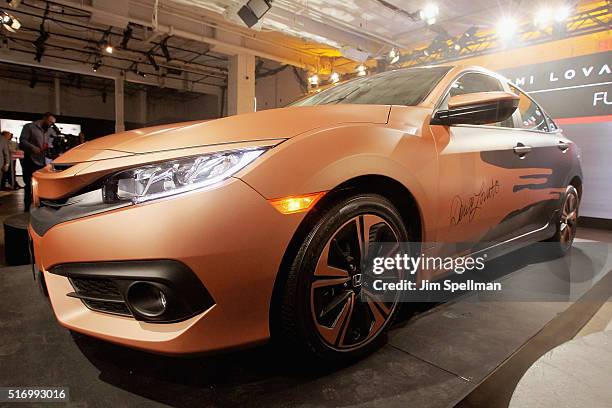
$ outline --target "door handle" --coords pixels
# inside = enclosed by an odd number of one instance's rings
[[[532,151],[532,147],[531,146],[527,146],[522,143],[519,142],[513,149],[515,154],[519,156],[520,159],[524,159],[525,156]]]
[[[570,144],[562,141],[559,141],[558,144],[559,149],[564,153],[566,153],[570,146]]]

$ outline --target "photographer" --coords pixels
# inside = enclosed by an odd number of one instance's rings
[[[32,190],[31,186],[32,174],[46,166],[45,156],[45,152],[48,148],[48,144],[49,130],[54,124],[56,120],[52,113],[46,112],[40,120],[24,125],[21,134],[19,144],[20,149],[24,151],[24,159],[21,160],[23,171],[23,177],[25,186],[24,201],[24,212],[29,212],[32,199]]]

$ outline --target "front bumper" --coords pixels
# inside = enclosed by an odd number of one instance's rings
[[[169,198],[92,215],[55,225],[41,237],[30,227],[37,265],[44,274],[52,306],[58,321],[67,328],[109,341],[164,354],[177,354],[213,351],[263,342],[269,337],[269,313],[274,281],[287,246],[304,214],[281,215],[258,193],[239,179],[232,178],[216,188],[188,193]],[[63,264],[150,260],[157,259],[177,260],[192,270],[215,301],[213,306],[188,319],[172,323],[152,323],[88,309],[80,299],[66,296],[75,290],[67,277],[48,272],[54,267]]]

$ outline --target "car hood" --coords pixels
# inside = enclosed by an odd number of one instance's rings
[[[387,123],[390,105],[318,105],[316,106],[291,107],[238,115],[214,120],[189,122],[145,128],[118,133],[97,139],[79,146],[67,152],[54,161],[56,163],[70,163],[108,159],[139,154],[195,147],[261,141],[272,139],[286,139],[314,129],[345,123]]]

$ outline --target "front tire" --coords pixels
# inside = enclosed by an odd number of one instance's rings
[[[399,308],[399,296],[393,301],[379,299],[361,285],[361,280],[366,264],[374,256],[380,256],[381,246],[375,243],[393,242],[399,245],[391,245],[396,252],[403,242],[409,241],[410,237],[400,213],[389,200],[377,194],[358,194],[351,197],[343,198],[322,207],[318,217],[304,239],[290,267],[281,299],[280,327],[285,340],[292,352],[296,351],[330,362],[339,362],[356,358],[379,345]]]

